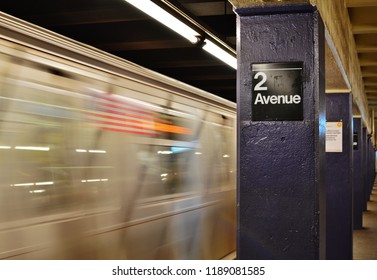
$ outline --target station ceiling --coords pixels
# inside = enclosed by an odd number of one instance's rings
[[[202,89],[232,101],[236,102],[236,70],[207,53],[199,46],[191,43],[129,4],[123,0],[62,0],[58,1],[44,0],[27,1],[23,0],[16,1],[0,1],[0,7],[1,11],[97,48]],[[346,0],[352,31],[356,45],[360,65],[369,106],[377,108],[377,0]],[[231,48],[236,49],[236,16],[233,11],[232,6],[227,0],[168,0],[175,6],[193,19],[208,31],[215,35]],[[331,76],[341,76],[339,72],[333,74],[332,65],[328,67],[326,61],[326,88],[335,91],[342,88]],[[333,60],[329,55],[328,61]]]
[[[27,1],[23,0],[16,1],[0,1],[0,10],[6,13],[48,29],[73,39],[100,49],[153,70],[235,102],[236,98],[236,70],[204,51],[200,46],[193,44],[137,9],[123,0],[62,0],[58,1],[44,0]],[[236,17],[232,10],[232,5],[226,0],[219,1],[209,0],[181,0],[179,1],[169,1],[191,16],[203,26],[217,35],[232,48],[236,49]]]
[[[360,65],[364,83],[364,89],[368,99],[368,104],[370,108],[377,109],[377,0],[346,0],[353,34],[356,45]]]

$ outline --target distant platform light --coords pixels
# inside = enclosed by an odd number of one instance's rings
[[[18,150],[23,150],[38,151],[48,151],[51,149],[48,147],[43,147],[27,146],[16,146],[15,149]]]
[[[162,154],[166,155],[174,153],[171,151],[158,151],[157,154]]]
[[[89,150],[89,153],[107,153],[107,151],[103,150]]]
[[[11,146],[0,146],[0,149],[11,149]]]

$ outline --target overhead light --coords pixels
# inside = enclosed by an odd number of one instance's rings
[[[39,186],[43,186],[52,185],[55,183],[52,181],[48,181],[46,182],[38,182],[34,183],[34,182],[29,183],[25,183],[13,184],[11,186],[17,187],[28,186],[35,186],[33,185]]]
[[[89,150],[89,153],[108,153],[104,150]]]
[[[237,61],[236,57],[227,52],[215,44],[211,41],[205,38],[203,47],[202,48],[208,52],[229,65],[235,69],[237,69]]]
[[[162,154],[166,155],[174,153],[171,151],[158,151],[157,154]]]
[[[11,149],[11,146],[0,146],[0,149]]]
[[[106,178],[104,179],[93,179],[81,180],[82,183],[86,183],[89,182],[87,183],[96,182],[106,182],[110,180]]]
[[[127,2],[152,17],[179,34],[194,44],[199,43],[201,35],[196,31],[150,0],[124,0]],[[232,67],[232,68],[237,69],[237,61],[236,57],[232,54],[226,51],[208,39],[204,39],[202,48],[219,59]],[[208,36],[214,38],[213,34],[210,33],[199,24],[195,22],[193,24]]]
[[[55,183],[52,181],[49,181],[45,182],[38,182],[34,184],[37,186],[48,185],[52,185]]]
[[[198,42],[200,34],[190,27],[151,1],[149,0],[124,0],[134,6],[145,13],[152,17],[179,34],[194,44]]]
[[[16,146],[15,149],[18,150],[24,150],[39,151],[48,151],[51,149],[48,147],[41,147],[25,146]]]
[[[21,183],[19,184],[12,184],[11,186],[19,187],[24,186],[34,186],[34,183]]]
[[[46,191],[47,190],[32,190],[34,191],[29,191],[29,193],[42,193]]]

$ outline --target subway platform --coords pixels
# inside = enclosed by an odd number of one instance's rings
[[[363,228],[359,230],[355,230],[353,236],[353,258],[356,260],[377,260],[377,182],[375,182],[370,199],[367,205],[367,210],[363,214]]]

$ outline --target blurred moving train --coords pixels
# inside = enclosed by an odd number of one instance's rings
[[[0,14],[0,247],[0,259],[220,259],[235,250],[235,188],[236,182],[235,155],[235,104],[106,53],[1,13]]]

